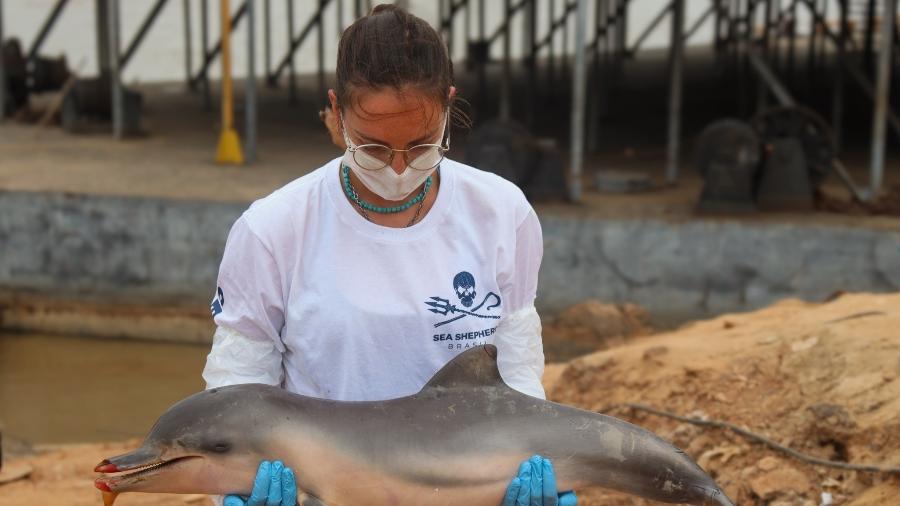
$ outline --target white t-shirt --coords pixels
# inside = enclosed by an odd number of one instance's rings
[[[344,195],[339,176],[340,159],[336,159],[254,203],[231,227],[219,273],[217,292],[212,308],[217,326],[231,330],[249,345],[281,362],[283,387],[295,393],[338,400],[380,400],[416,393],[438,369],[463,350],[494,341],[501,320],[518,311],[532,310],[543,249],[540,225],[535,213],[518,187],[498,176],[446,159],[441,163],[439,192],[431,210],[410,228],[389,228],[369,222],[354,209]],[[542,396],[540,377],[544,364],[539,332],[516,346],[531,348],[523,363],[515,365],[528,372],[515,388]],[[206,368],[233,367],[238,375],[241,361],[255,360],[248,351],[214,345]],[[497,343],[501,357],[505,350]]]

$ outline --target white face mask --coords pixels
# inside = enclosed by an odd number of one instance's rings
[[[342,162],[350,168],[363,185],[377,195],[386,200],[393,201],[403,201],[425,182],[428,177],[434,173],[443,155],[436,150],[432,153],[416,159],[417,165],[426,166],[435,165],[430,170],[418,170],[408,166],[399,175],[390,165],[377,170],[370,170],[360,167],[353,155],[364,162],[368,159],[372,162],[370,166],[376,166],[384,162],[361,150],[351,151],[350,148],[355,148],[344,130],[344,137],[348,148],[345,152]],[[446,123],[442,130],[438,142],[442,141],[446,127]],[[403,155],[395,152],[395,157]]]

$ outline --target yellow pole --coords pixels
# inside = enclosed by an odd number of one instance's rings
[[[234,129],[233,110],[233,100],[231,72],[230,46],[231,24],[231,15],[229,0],[221,0],[220,6],[221,28],[221,57],[222,69],[221,73],[222,99],[222,128],[217,149],[216,162],[223,164],[242,164],[244,160],[239,139],[237,133]]]

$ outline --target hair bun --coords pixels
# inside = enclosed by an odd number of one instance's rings
[[[394,4],[387,3],[383,3],[377,5],[372,8],[370,15],[378,14],[384,12],[395,12],[401,9],[400,7]]]

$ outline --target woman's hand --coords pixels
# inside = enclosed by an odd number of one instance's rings
[[[577,498],[573,491],[558,494],[556,486],[556,480],[551,461],[536,455],[520,465],[518,475],[511,481],[501,506],[577,506]]]
[[[246,498],[236,495],[227,495],[223,502],[223,506],[295,506],[297,501],[297,490],[295,478],[293,471],[285,466],[279,461],[272,462],[262,461],[259,466],[250,497]]]

